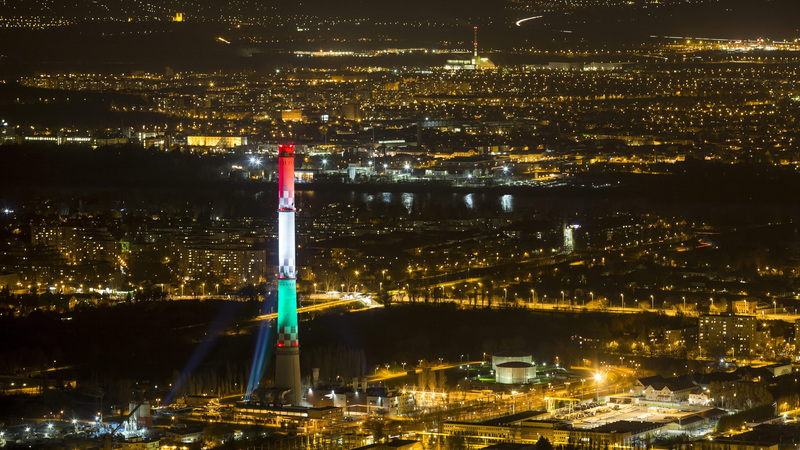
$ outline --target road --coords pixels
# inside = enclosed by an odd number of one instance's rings
[[[384,381],[409,375],[411,375],[409,372],[416,374],[420,373],[422,369],[418,368],[416,369],[410,369],[406,371],[392,372],[386,370],[382,371],[378,371],[378,373],[367,377],[370,381]],[[431,371],[434,371],[450,369],[464,365],[473,365],[484,364],[484,361],[473,361],[469,362],[465,362],[449,364],[441,364],[430,367]]]
[[[319,311],[330,308],[346,305],[351,303],[364,302],[364,299],[339,299],[341,300],[336,300],[312,305],[298,308],[296,313],[300,314],[315,311]],[[271,320],[277,318],[278,314],[276,313],[269,313],[271,314],[260,315],[253,319],[254,321]],[[377,307],[373,305],[374,306],[367,306],[367,308]]]

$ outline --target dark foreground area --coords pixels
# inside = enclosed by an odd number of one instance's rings
[[[186,301],[127,304],[103,308],[89,308],[64,314],[41,312],[24,317],[0,317],[0,367],[5,368],[5,377],[52,386],[41,396],[19,395],[5,383],[6,394],[0,401],[0,416],[35,416],[57,410],[77,411],[98,407],[100,394],[106,407],[128,401],[135,390],[156,398],[210,391],[222,395],[240,393],[247,382],[255,344],[255,316],[261,306],[258,302]],[[342,309],[308,317],[301,324],[302,353],[301,367],[308,376],[312,367],[320,367],[323,380],[371,374],[378,364],[444,360],[457,361],[463,353],[478,359],[481,354],[511,349],[531,350],[535,360],[553,362],[557,356],[562,364],[581,363],[584,357],[594,361],[603,353],[590,344],[576,342],[576,336],[605,342],[611,339],[642,339],[653,331],[684,326],[693,319],[647,314],[614,316],[603,313],[582,313],[580,321],[575,314],[533,312],[516,308],[459,310],[453,304],[415,304],[353,312]],[[267,367],[267,377],[275,369]]]

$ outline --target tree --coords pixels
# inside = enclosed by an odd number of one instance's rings
[[[319,282],[324,286],[324,290],[327,292],[334,290],[338,287],[336,283],[337,283],[337,278],[335,273],[329,270],[324,270],[319,275]]]
[[[382,290],[377,293],[375,301],[379,304],[383,305],[383,306],[388,308],[391,304],[393,299],[391,294],[389,294],[386,290]]]
[[[552,445],[547,438],[544,437],[540,437],[536,444],[536,450],[553,450],[553,446]]]
[[[418,384],[420,390],[424,391],[428,387],[429,383],[429,379],[431,376],[431,371],[429,367],[422,367],[418,375],[418,380],[417,384]]]
[[[357,276],[355,275],[355,271],[350,269],[344,269],[341,273],[341,278],[342,282],[345,286],[344,289],[349,291],[350,290],[355,290],[355,286],[358,280]]]
[[[436,377],[436,388],[441,391],[443,392],[446,390],[447,386],[447,378],[446,374],[444,370],[440,370],[436,372],[437,376]]]
[[[441,301],[442,297],[443,290],[444,288],[436,286],[435,285],[432,289],[432,299],[434,303],[438,303]]]
[[[247,298],[251,301],[255,301],[258,297],[258,292],[256,287],[253,283],[249,283],[242,287],[236,292],[239,297]]]
[[[378,410],[364,422],[364,427],[372,432],[374,441],[379,442],[383,440],[386,436],[386,431],[388,422],[388,411],[381,409]]]
[[[419,290],[416,286],[409,284],[408,287],[408,295],[411,301],[411,302],[416,303],[418,299],[420,294]]]

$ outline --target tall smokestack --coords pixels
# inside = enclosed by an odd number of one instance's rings
[[[292,405],[299,405],[302,399],[300,376],[296,282],[295,237],[294,154],[293,144],[279,145],[279,204],[278,208],[279,228],[279,247],[278,251],[279,263],[278,301],[276,365],[275,387],[292,390],[290,397]]]
[[[478,27],[476,26],[474,26],[474,40],[473,44],[474,48],[474,57],[477,61],[478,55],[478,50],[477,31]]]

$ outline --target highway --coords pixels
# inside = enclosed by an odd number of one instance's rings
[[[297,313],[299,314],[316,311],[321,311],[326,309],[358,302],[365,302],[365,300],[357,298],[355,299],[340,299],[298,308]],[[253,319],[254,321],[271,320],[277,318],[278,314],[276,313],[269,313],[271,314],[260,315]],[[378,307],[374,305],[372,306],[368,306],[364,309]]]
[[[371,381],[384,381],[409,375],[412,375],[408,372],[413,372],[413,374],[417,374],[421,372],[421,367],[416,369],[410,369],[406,371],[391,372],[387,370],[380,371],[376,374],[366,377]],[[450,369],[464,365],[473,365],[484,364],[484,361],[473,361],[469,362],[465,362],[449,364],[441,364],[430,367],[431,371],[434,371]]]

